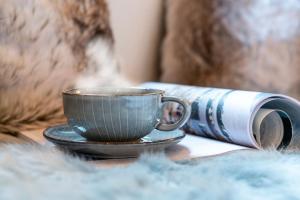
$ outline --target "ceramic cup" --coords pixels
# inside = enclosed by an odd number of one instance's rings
[[[170,97],[164,96],[164,91],[160,90],[152,89],[126,88],[100,88],[98,89],[74,89],[63,92],[63,99],[64,113],[67,118],[69,124],[75,132],[76,132],[89,140],[106,141],[129,141],[139,139],[147,135],[154,129],[165,131],[170,131],[179,128],[188,120],[190,113],[190,106],[184,100],[174,97]],[[163,102],[176,102],[182,105],[184,109],[183,114],[180,120],[173,124],[164,124],[161,119],[163,108]]]

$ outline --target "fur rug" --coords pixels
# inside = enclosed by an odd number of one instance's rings
[[[299,187],[300,183],[300,155],[296,153],[289,153],[254,151],[242,151],[212,158],[204,159],[186,163],[175,163],[168,160],[162,155],[144,155],[136,162],[126,167],[118,167],[107,169],[99,169],[79,159],[61,153],[56,150],[36,146],[22,145],[9,145],[0,147],[0,199],[15,199],[89,199],[208,199],[244,199],[297,199],[300,195]]]

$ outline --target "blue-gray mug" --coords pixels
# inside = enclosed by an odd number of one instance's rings
[[[88,140],[105,141],[109,142],[116,141],[120,142],[125,141],[130,141],[139,139],[145,136],[155,129],[166,131],[170,131],[181,127],[188,119],[190,115],[190,106],[185,100],[174,97],[170,97],[164,96],[164,91],[153,89],[129,88],[115,88],[82,89],[72,89],[63,92],[63,99],[64,113],[67,118],[69,124],[75,132],[88,139]],[[183,113],[181,118],[175,124],[166,124],[162,122],[163,104],[166,102],[177,102],[183,106]]]

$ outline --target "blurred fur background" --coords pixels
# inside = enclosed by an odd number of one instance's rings
[[[162,81],[205,86],[274,92],[284,93],[300,99],[300,4],[300,0],[288,0],[284,1],[278,0],[208,0],[166,0],[167,11],[166,18],[166,32],[162,52]]]
[[[82,1],[68,0],[0,0],[0,107],[0,133],[17,134],[19,130],[39,128],[63,121],[61,93],[66,88],[77,86],[109,85],[127,82],[119,76],[117,64],[113,57],[113,39],[109,21],[109,14],[105,0],[86,0]],[[93,74],[93,81],[85,81]],[[1,134],[0,137],[9,137]]]
[[[43,128],[52,124],[64,121],[62,110],[61,91],[71,87],[88,87],[98,85],[119,85],[130,84],[118,73],[118,64],[114,57],[113,38],[109,20],[109,12],[105,0],[0,0],[0,133],[4,133],[17,134],[19,130]],[[251,0],[188,0],[167,0],[165,5],[166,11],[166,29],[163,41],[161,55],[161,81],[204,86],[284,93],[300,99],[300,80],[299,76],[300,68],[300,0]],[[9,137],[0,134],[0,142],[2,137]]]

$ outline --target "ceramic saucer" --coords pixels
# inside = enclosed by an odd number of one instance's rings
[[[168,131],[160,131],[155,129],[151,133],[144,137],[139,140],[131,142],[106,142],[88,141],[83,137],[73,131],[72,128],[67,125],[59,125],[47,128],[43,133],[45,138],[53,143],[59,147],[65,149],[81,154],[90,155],[97,158],[122,158],[137,157],[140,153],[147,152],[151,152],[164,150],[164,149],[181,141],[185,136],[184,132],[180,130]]]

